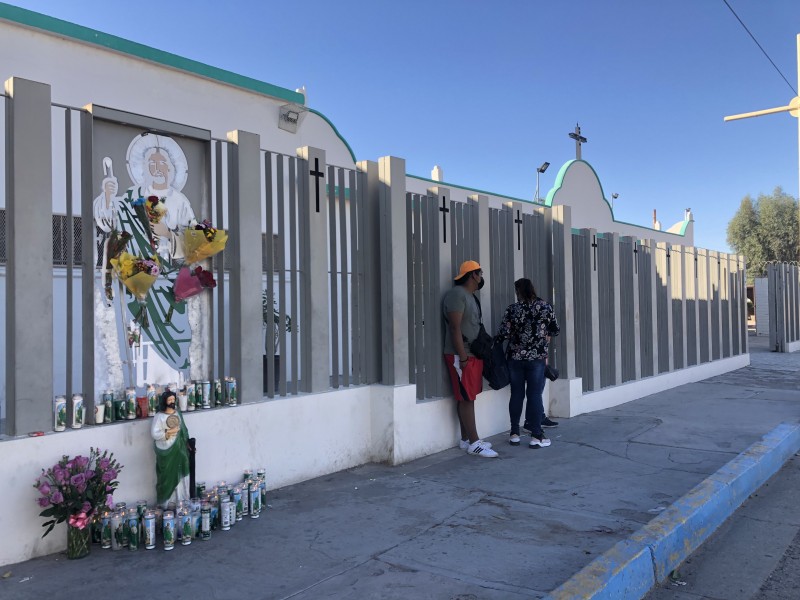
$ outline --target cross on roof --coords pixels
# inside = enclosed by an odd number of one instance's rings
[[[587,143],[588,139],[581,135],[581,130],[579,124],[576,123],[576,126],[574,132],[568,134],[570,138],[574,139],[576,143],[576,159],[579,160],[581,159],[581,143]]]

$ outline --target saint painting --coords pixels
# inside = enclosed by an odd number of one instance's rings
[[[127,150],[127,173],[132,184],[122,191],[114,171],[116,166],[108,156],[102,159],[103,178],[99,195],[93,200],[93,214],[95,222],[104,235],[101,265],[105,275],[102,279],[103,294],[96,294],[99,324],[114,332],[100,332],[100,346],[112,353],[117,329],[125,330],[135,320],[142,339],[168,368],[179,372],[190,368],[191,320],[199,321],[199,307],[193,307],[191,302],[177,302],[173,292],[173,284],[184,261],[183,230],[197,222],[190,201],[182,192],[187,180],[189,171],[185,153],[173,138],[152,133],[144,133],[133,138]],[[158,267],[152,271],[156,278],[145,294],[135,294],[121,283],[115,284],[110,276],[112,255],[118,255],[121,250]],[[118,388],[122,374],[110,373],[108,384]],[[122,365],[109,356],[106,365],[111,372]],[[133,380],[133,362],[128,351],[128,366]],[[116,319],[109,316],[109,310],[116,312]],[[128,385],[142,385],[137,381],[130,381]],[[128,347],[127,338],[120,346]],[[151,356],[147,363],[156,363]],[[104,306],[98,306],[102,297]]]

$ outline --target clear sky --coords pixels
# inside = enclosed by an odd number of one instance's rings
[[[574,142],[567,137],[578,121],[587,140],[582,156],[595,168],[607,197],[617,192],[616,219],[650,226],[654,208],[665,228],[682,219],[684,208],[693,208],[697,246],[726,250],[725,227],[746,194],[770,193],[777,185],[795,197],[798,193],[798,121],[786,113],[724,124],[722,116],[786,105],[795,95],[721,0],[491,0],[386,0],[225,1],[14,0],[10,3],[290,89],[306,85],[309,106],[327,115],[351,146],[358,160],[390,155],[406,158],[408,173],[429,178],[434,163],[443,167],[445,181],[520,198],[533,198],[537,167],[546,160],[552,165],[541,178],[542,196],[552,185],[561,164],[575,157]],[[796,90],[798,82],[796,37],[800,30],[800,0],[727,0]]]

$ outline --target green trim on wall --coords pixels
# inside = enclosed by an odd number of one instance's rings
[[[686,229],[688,226],[689,221],[684,221],[680,233],[671,233],[665,230],[659,230],[643,225],[631,223],[619,220],[615,218],[613,208],[610,203],[605,197],[600,179],[592,166],[587,161],[575,159],[567,162],[560,169],[553,186],[547,195],[545,202],[545,206],[552,207],[556,195],[563,185],[564,179],[569,168],[576,163],[582,163],[589,167],[596,178],[601,191],[601,196],[608,206],[611,212],[612,222],[631,226],[652,231],[657,231],[660,233],[667,233],[671,235],[685,236]]]
[[[428,182],[445,187],[452,187],[497,197],[509,199],[509,200],[534,204],[532,201],[513,197],[488,191],[481,190],[447,182],[438,181],[410,174],[405,176],[415,179]]]
[[[336,127],[325,115],[318,111],[313,109],[308,108],[308,111],[318,116],[327,122],[337,136],[345,145],[349,152],[354,163],[358,162],[357,161],[355,155],[350,145],[340,133]]]
[[[209,79],[214,80],[260,94],[302,105],[306,102],[303,94],[231,72],[141,44],[42,14],[0,2],[0,19],[4,20],[115,51]]]

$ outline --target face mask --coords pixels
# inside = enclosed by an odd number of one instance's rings
[[[485,283],[485,281],[483,277],[481,277],[480,282],[478,285],[478,288],[479,290],[483,288]]]

